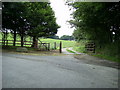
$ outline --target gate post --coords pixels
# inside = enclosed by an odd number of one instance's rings
[[[93,46],[94,48],[93,53],[95,53],[95,42]]]
[[[60,47],[59,52],[62,53],[62,42],[60,40]]]
[[[6,42],[6,46],[8,46],[8,39]]]
[[[56,49],[56,42],[54,42],[54,49]]]
[[[50,51],[50,43],[48,43],[48,51]]]

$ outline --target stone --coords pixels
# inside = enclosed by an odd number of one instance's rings
[[[19,47],[15,50],[18,52],[28,52],[28,49],[25,47]]]

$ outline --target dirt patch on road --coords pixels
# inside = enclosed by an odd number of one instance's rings
[[[74,57],[83,62],[88,64],[92,64],[97,65],[110,67],[120,69],[119,64],[116,62],[114,62],[107,60],[99,58],[85,54],[81,54],[79,55],[74,55]]]

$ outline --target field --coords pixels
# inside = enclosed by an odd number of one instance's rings
[[[63,40],[52,39],[46,38],[48,39],[39,39],[43,42],[46,42],[51,44],[51,47],[54,47],[54,43],[55,41],[57,45],[57,49],[58,48],[61,40],[62,44],[62,48],[69,47],[73,47],[75,45],[75,41],[71,41]]]
[[[56,41],[56,45],[57,49],[59,49],[60,41],[62,42],[62,48],[69,47],[73,47],[75,45],[75,41],[59,40],[57,39],[43,38],[39,38],[40,41],[38,42],[40,43],[41,40],[43,44],[44,43],[50,43],[50,49],[53,49],[54,48],[54,44]],[[8,36],[7,40],[13,40],[13,36],[10,34],[8,34]],[[28,36],[24,39],[27,41],[32,41],[32,38]],[[17,37],[17,41],[20,41],[20,37],[18,35]],[[20,46],[20,42],[15,42],[17,43],[16,46]],[[13,41],[11,41],[7,42],[12,44],[8,44],[11,45],[12,45]],[[0,35],[1,40],[2,39],[2,35]],[[27,45],[29,47],[32,45]],[[31,43],[27,43],[25,44],[29,44]]]

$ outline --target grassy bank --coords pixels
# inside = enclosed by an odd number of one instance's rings
[[[75,52],[71,50],[67,49],[66,49],[68,52],[76,54],[75,53]]]
[[[85,43],[88,41],[85,41],[81,40],[80,42],[76,42],[74,46],[73,47],[74,50],[81,53],[86,53],[85,48]]]
[[[119,62],[120,64],[120,59],[116,58],[117,57],[107,55],[101,54],[94,54],[93,56],[97,57],[108,60],[116,62]]]
[[[118,44],[111,43],[113,44],[110,44],[106,45],[101,47],[103,48],[100,48],[96,47],[96,50],[94,54],[89,54],[103,59],[104,59],[116,62],[119,62],[120,64],[120,55],[119,51],[120,53],[118,46]],[[86,41],[80,41],[79,43],[75,43],[75,46],[73,48],[74,50],[79,52],[82,53],[87,53],[85,49],[85,45]]]
[[[108,44],[104,46],[103,46],[100,48],[96,47],[96,54],[93,56],[95,56],[109,60],[117,62],[120,62],[120,55],[119,51],[120,53],[119,48],[119,44],[117,43],[110,43],[112,44]]]

